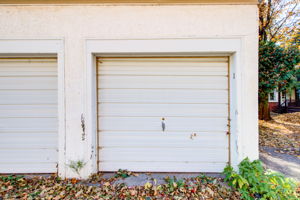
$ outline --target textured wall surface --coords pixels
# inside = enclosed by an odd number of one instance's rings
[[[74,5],[66,6],[5,6],[0,6],[0,39],[44,39],[59,38],[65,40],[65,67],[66,135],[66,161],[84,158],[85,144],[81,140],[81,133],[80,116],[84,109],[83,94],[85,59],[85,40],[90,38],[103,39],[133,39],[166,38],[191,38],[222,37],[243,36],[242,51],[244,55],[243,66],[238,66],[242,73],[242,81],[241,86],[243,90],[241,105],[242,122],[240,127],[242,140],[241,151],[241,157],[258,158],[257,117],[257,61],[258,35],[257,28],[258,22],[256,5],[221,5],[143,6],[78,6]],[[72,172],[67,172],[67,176],[72,176]]]

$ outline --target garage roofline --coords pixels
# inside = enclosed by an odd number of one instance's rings
[[[258,4],[258,0],[0,0],[0,4]]]

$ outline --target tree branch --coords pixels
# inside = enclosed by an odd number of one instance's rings
[[[293,15],[289,14],[288,14],[281,23],[275,30],[276,30],[272,35],[271,33],[271,38],[269,39],[273,39],[276,35],[278,32],[289,18]],[[289,13],[293,12],[297,7],[297,3],[292,9],[292,10],[287,13]]]

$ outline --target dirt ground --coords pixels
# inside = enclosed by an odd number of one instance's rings
[[[299,181],[300,181],[300,113],[299,113],[279,114],[281,115],[272,113],[273,120],[269,121],[259,121],[260,136],[259,140],[260,148],[260,159],[262,160],[266,167],[272,170],[280,172]]]

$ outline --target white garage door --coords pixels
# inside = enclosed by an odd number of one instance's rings
[[[56,172],[57,158],[58,127],[57,116],[57,64],[56,59],[0,59],[0,173],[49,173]]]
[[[133,171],[170,172],[221,172],[227,164],[229,158],[228,139],[228,58],[209,58],[98,58],[98,117],[99,171],[115,171],[119,169],[125,169]],[[163,132],[163,121],[165,128]]]

